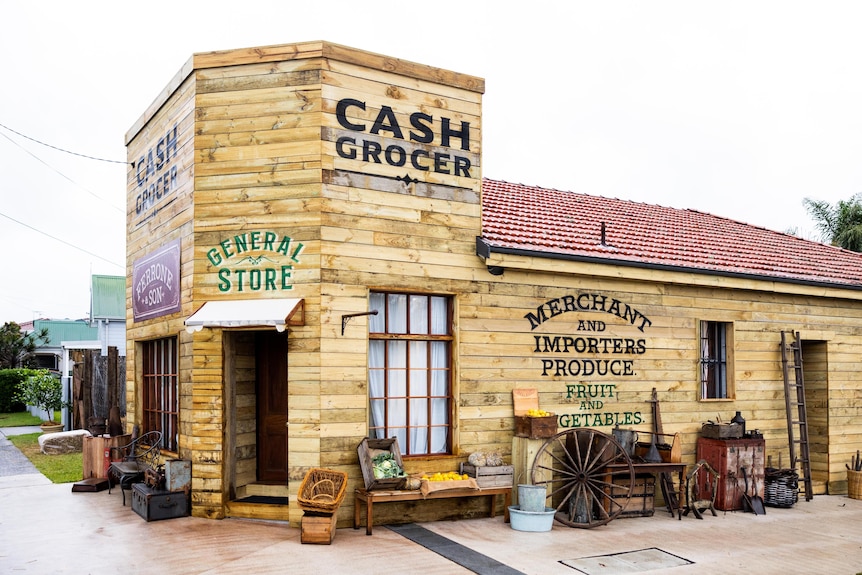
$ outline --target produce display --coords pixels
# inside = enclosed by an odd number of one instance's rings
[[[546,417],[552,415],[551,413],[545,410],[541,409],[530,409],[525,413],[529,417]]]
[[[384,452],[377,455],[372,458],[372,470],[375,479],[383,479],[405,477],[404,471],[395,459],[394,455],[390,452]]]
[[[445,472],[446,473],[437,472],[431,475],[425,474],[422,475],[421,479],[429,481],[438,482],[445,481],[468,480],[469,476],[465,474],[460,474],[455,471]]]

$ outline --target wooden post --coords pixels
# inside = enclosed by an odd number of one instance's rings
[[[531,439],[517,436],[513,437],[512,458],[514,481],[512,496],[512,505],[518,505],[517,494],[517,484],[532,484],[531,474],[532,468],[538,452],[547,440],[545,439]],[[546,452],[543,456],[541,464],[550,467],[552,463],[550,455]],[[539,479],[545,480],[550,479],[550,477],[543,477]],[[550,494],[550,484],[547,489]]]

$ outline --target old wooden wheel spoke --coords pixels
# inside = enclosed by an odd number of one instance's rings
[[[605,524],[617,517],[626,507],[631,497],[634,483],[634,468],[630,458],[616,439],[612,436],[593,429],[571,429],[559,433],[548,439],[538,451],[532,467],[531,477],[533,484],[551,487],[548,496],[557,512],[555,516],[556,520],[571,527],[590,528]]]

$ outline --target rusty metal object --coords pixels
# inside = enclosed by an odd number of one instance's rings
[[[165,477],[164,473],[152,468],[145,469],[144,480],[145,484],[155,490],[162,490],[165,486]]]

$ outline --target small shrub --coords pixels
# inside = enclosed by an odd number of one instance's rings
[[[47,412],[49,423],[54,423],[55,412],[63,408],[62,389],[62,384],[59,378],[46,369],[36,370],[36,371],[23,382],[18,398],[23,402]]]
[[[13,369],[4,369],[0,370],[0,413],[14,413],[25,411],[26,406],[19,398],[23,382],[29,377],[36,374],[37,370],[18,368]]]

